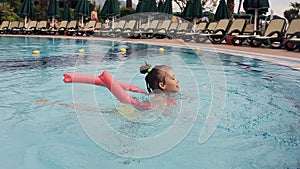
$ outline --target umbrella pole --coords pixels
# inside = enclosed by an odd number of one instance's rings
[[[113,16],[112,19],[112,29],[114,29],[114,17],[116,16]]]
[[[257,30],[257,26],[258,22],[257,24],[258,13],[258,9],[255,9],[255,13],[254,24],[254,28],[255,32]],[[256,36],[256,33],[255,34]]]
[[[52,16],[52,27],[54,27],[54,24],[55,16]]]
[[[274,14],[272,9],[270,12],[270,20],[274,19],[273,18],[273,16]]]
[[[139,22],[139,27],[138,28],[140,29],[142,22],[140,17]]]
[[[148,15],[147,27],[151,26],[150,25],[150,15]]]
[[[27,27],[27,16],[25,16],[24,22],[25,24],[26,29]]]
[[[83,16],[82,14],[81,21],[81,26],[84,27],[83,24]]]
[[[193,28],[194,30],[192,31],[196,31],[197,23],[199,20],[198,18],[194,18],[193,21]]]

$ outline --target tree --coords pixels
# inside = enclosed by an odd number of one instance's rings
[[[201,0],[202,2],[202,7],[204,10],[213,11],[217,5],[218,0]],[[186,5],[188,0],[174,0],[174,1],[179,7],[181,11],[181,13],[184,9]]]
[[[239,4],[237,13],[240,14],[241,5],[243,0],[239,0]]]
[[[290,23],[293,19],[300,18],[299,9],[300,11],[300,3],[294,2],[296,3],[290,3],[290,5],[292,8],[288,10],[284,11],[284,16]]]
[[[290,6],[291,6],[296,9],[300,9],[300,3],[297,2],[293,3],[291,1]]]
[[[47,17],[47,12],[48,4],[49,0],[40,0],[41,9],[40,14],[41,19],[46,19]]]
[[[21,0],[6,0],[7,3],[11,5],[10,6],[14,8],[14,12],[17,13],[18,12],[18,8],[21,6],[22,2]]]
[[[14,12],[15,10],[15,8],[9,3],[1,3],[0,6],[0,23],[5,20],[12,21],[16,21],[14,20],[21,21],[22,19],[21,17],[17,15],[18,14]]]
[[[234,0],[227,0],[227,6],[229,10],[230,14],[230,17],[233,18],[234,9],[235,5]]]
[[[126,8],[132,8],[132,0],[126,0]]]

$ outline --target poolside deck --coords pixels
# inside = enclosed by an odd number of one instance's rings
[[[166,45],[166,46],[170,45],[174,47],[174,43],[175,44],[182,47],[188,47],[192,49],[197,49],[197,48],[201,50],[202,48],[205,50],[209,48],[213,48],[213,50],[220,53],[224,53],[243,57],[247,57],[262,60],[279,64],[290,67],[297,70],[300,70],[300,52],[296,51],[289,51],[281,49],[262,48],[255,48],[248,46],[238,46],[228,45],[224,43],[222,44],[212,44],[206,43],[204,44],[191,42],[187,43],[182,41],[183,40],[173,39],[172,40],[166,39],[152,39],[134,40],[130,39],[125,41],[132,41],[135,43],[147,43],[155,45],[161,44],[162,45]]]
[[[191,42],[187,43],[179,39],[171,39],[173,40],[165,39],[120,39],[104,38],[96,37],[74,36],[62,36],[54,35],[56,36],[40,35],[11,35],[3,34],[2,36],[25,36],[32,37],[61,38],[84,39],[96,39],[108,41],[114,40],[119,41],[137,43],[145,43],[153,45],[159,45],[177,47],[183,47],[187,48],[213,51],[244,57],[254,58],[279,64],[290,67],[296,70],[300,70],[300,52],[290,51],[285,50],[281,49],[259,48],[255,48],[247,46],[236,46],[224,44],[217,44],[203,43],[205,44]]]

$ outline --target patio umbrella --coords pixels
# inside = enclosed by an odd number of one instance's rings
[[[139,11],[140,13],[147,12],[158,12],[158,10],[157,5],[155,0],[141,0],[144,1],[141,8],[141,11]],[[147,19],[148,17],[147,22],[148,25],[149,27],[150,23],[151,14],[146,14],[148,15]]]
[[[190,20],[192,20],[196,18],[201,18],[202,16],[202,5],[200,0],[189,0],[185,8],[184,9],[183,14],[183,18]]]
[[[94,4],[89,2],[89,10],[90,12],[94,10],[95,5]]]
[[[218,6],[214,17],[216,21],[218,21],[222,19],[227,19],[231,18],[230,15],[230,13],[226,4],[225,0],[220,0],[219,4]]]
[[[173,13],[172,6],[172,0],[166,0],[166,3],[165,1],[163,8],[164,6],[163,10],[163,13],[172,14]]]
[[[60,16],[59,1],[60,0],[50,0],[48,7],[48,16],[51,17],[52,17],[52,26],[54,26],[54,24],[55,18],[59,18]]]
[[[240,14],[234,13],[233,16],[235,19],[239,18],[246,19],[250,19],[250,21],[253,16],[250,14]]]
[[[71,20],[71,16],[70,11],[69,3],[65,2],[64,5],[63,15],[63,19],[69,21]]]
[[[21,6],[18,11],[18,14],[25,17],[24,19],[25,27],[27,26],[27,20],[28,18],[33,19],[35,18],[35,11],[33,7],[33,4],[31,0],[24,0]]]
[[[79,0],[74,10],[74,15],[77,17],[81,17],[81,26],[83,26],[84,22],[83,24],[84,17],[89,18],[90,16],[90,14],[88,2],[87,0]]]
[[[158,8],[157,6],[158,12],[159,12],[163,13],[164,9],[164,5],[165,3],[161,0],[160,0],[158,4]]]
[[[187,19],[189,18],[189,15],[191,15],[192,11],[193,13],[192,8],[192,0],[188,0],[184,9],[182,13],[181,17]]]
[[[258,28],[257,29],[258,25],[257,22],[259,15],[260,14],[265,13],[267,12],[269,7],[270,7],[269,5],[269,1],[267,0],[244,0],[244,1],[243,5],[246,12],[247,13],[253,13],[253,10],[255,15],[254,20],[254,29],[257,30]]]
[[[158,12],[157,5],[155,0],[145,0],[145,3],[142,10],[144,12]]]
[[[103,17],[107,18],[108,17],[115,17],[120,15],[120,7],[118,1],[119,0],[106,0],[101,11],[100,12],[100,16]]]
[[[143,0],[139,0],[138,4],[137,5],[135,13],[140,13],[144,11],[142,11],[144,8],[145,1]]]
[[[109,18],[111,17],[112,19],[112,28],[114,28],[114,21],[116,17],[120,15],[120,7],[118,1],[119,0],[106,0],[103,6],[103,7],[100,12],[100,17]]]

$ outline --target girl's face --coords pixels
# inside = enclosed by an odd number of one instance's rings
[[[176,78],[175,74],[172,69],[170,69],[166,71],[165,82],[166,83],[160,82],[160,84],[159,85],[164,92],[174,93],[179,92],[179,82]]]

